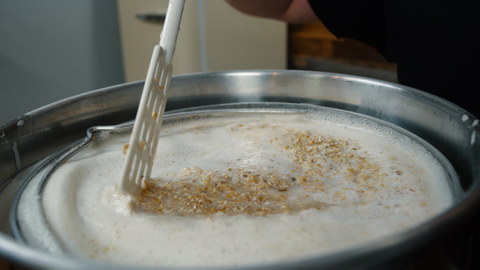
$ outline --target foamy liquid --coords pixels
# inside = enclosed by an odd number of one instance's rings
[[[228,176],[231,181],[241,181],[245,171],[261,175],[276,174],[287,179],[295,179],[295,184],[286,191],[277,191],[291,203],[319,202],[326,207],[316,208],[306,207],[303,211],[257,216],[245,213],[234,214],[218,211],[214,214],[197,214],[177,215],[175,211],[154,213],[131,210],[128,206],[126,197],[116,189],[124,162],[123,146],[128,140],[127,136],[115,138],[109,142],[93,145],[75,156],[57,170],[50,179],[43,196],[45,215],[55,235],[66,252],[73,255],[112,263],[165,266],[210,266],[259,264],[324,255],[355,247],[408,229],[437,215],[448,208],[453,201],[447,173],[435,158],[420,145],[403,135],[375,124],[353,125],[349,120],[332,122],[332,118],[310,114],[300,115],[272,115],[211,118],[164,124],[152,176],[160,186],[168,182],[202,180],[199,171]],[[325,158],[325,151],[309,144],[295,148],[295,142],[306,136],[313,138],[334,139],[348,143],[343,150],[343,157],[355,159],[344,163]],[[314,184],[308,186],[296,182],[303,177]],[[312,160],[303,160],[302,153],[314,153]],[[28,209],[21,210],[28,217]],[[360,170],[366,173],[359,177]]]

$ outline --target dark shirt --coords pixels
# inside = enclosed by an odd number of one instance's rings
[[[397,70],[399,83],[405,85],[435,94],[460,106],[480,118],[480,98],[476,96],[480,89],[480,0],[349,0],[326,1],[320,0],[308,0],[311,6],[318,17],[333,34],[339,38],[351,38],[363,42],[376,48],[388,61],[398,63]]]

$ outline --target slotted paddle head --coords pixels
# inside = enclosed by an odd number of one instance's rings
[[[160,131],[172,74],[172,60],[184,5],[184,0],[171,0],[168,7],[162,34],[161,35],[160,44],[155,46],[150,63],[132,133],[129,143],[120,188],[124,192],[136,200],[140,195],[144,181],[150,177],[158,143]]]

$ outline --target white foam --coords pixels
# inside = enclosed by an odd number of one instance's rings
[[[335,114],[329,116],[312,113],[304,115],[276,115],[211,118],[164,124],[152,175],[166,181],[175,181],[181,176],[183,168],[195,166],[203,170],[224,171],[232,167],[248,170],[262,170],[273,166],[282,174],[304,173],[292,162],[291,153],[285,146],[292,130],[335,137],[357,145],[362,156],[379,165],[379,172],[386,175],[379,182],[375,192],[360,193],[354,190],[358,185],[346,182],[343,174],[332,174],[331,179],[320,179],[325,185],[325,192],[311,195],[315,199],[331,206],[323,210],[310,209],[294,214],[279,214],[262,217],[218,214],[204,217],[189,217],[133,212],[127,206],[128,200],[113,187],[119,181],[124,157],[122,150],[127,137],[118,137],[105,145],[93,146],[73,158],[54,173],[47,186],[44,195],[45,214],[53,230],[68,253],[78,256],[109,262],[128,264],[174,266],[200,266],[256,264],[330,254],[406,230],[437,215],[449,207],[453,201],[447,173],[435,158],[419,144],[402,134],[371,122],[342,118]]]

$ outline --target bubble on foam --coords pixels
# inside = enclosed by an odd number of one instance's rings
[[[116,212],[125,215],[133,215],[133,202],[130,196],[122,192],[118,189],[118,185],[108,185],[103,189],[101,197],[101,203],[106,206],[112,208]]]

